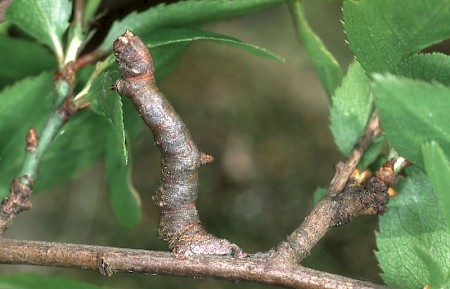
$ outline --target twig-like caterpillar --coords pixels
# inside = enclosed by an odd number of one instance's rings
[[[122,72],[122,77],[116,81],[115,88],[124,95],[130,98],[142,118],[153,133],[157,145],[161,153],[161,169],[162,175],[159,188],[156,193],[154,200],[160,209],[161,213],[158,235],[168,242],[170,248],[177,256],[186,256],[192,254],[210,254],[243,256],[245,255],[239,247],[224,239],[219,239],[208,233],[201,225],[195,203],[197,196],[198,169],[201,164],[211,161],[211,157],[200,152],[193,141],[187,128],[172,106],[155,84],[153,61],[149,51],[141,39],[127,30],[123,35],[116,39],[113,45],[114,54]]]

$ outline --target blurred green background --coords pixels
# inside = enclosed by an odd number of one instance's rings
[[[172,74],[159,85],[161,89],[173,104],[188,126],[194,139],[201,150],[214,156],[216,162],[201,168],[198,207],[203,224],[214,234],[235,242],[248,252],[265,251],[275,246],[297,227],[312,208],[313,193],[318,186],[326,188],[334,173],[334,165],[342,158],[334,144],[328,126],[329,103],[303,47],[298,43],[287,7],[282,7],[258,14],[208,25],[205,29],[222,33],[266,48],[284,57],[286,61],[282,64],[261,59],[234,48],[207,42],[195,42],[187,51]],[[159,154],[148,129],[131,143],[133,162],[133,181],[142,198],[143,220],[138,227],[131,229],[122,227],[113,215],[105,189],[102,164],[98,164],[71,183],[47,193],[33,197],[33,209],[20,215],[6,234],[10,238],[105,245],[166,251],[166,244],[156,238],[158,211],[151,198],[159,183]],[[333,229],[313,250],[303,265],[313,268],[351,277],[379,282],[379,272],[374,255],[374,232],[377,222],[376,217],[362,217],[347,225]],[[269,288],[265,286],[245,283],[234,284],[225,281],[139,275],[135,274],[116,274],[108,278],[93,272],[65,269],[1,265],[0,272],[40,272],[62,275],[85,280],[110,288]],[[345,69],[353,58],[345,44],[340,22],[341,14],[339,1],[325,0],[321,1],[307,0],[305,4],[307,16],[312,26]],[[98,40],[111,21],[124,16],[132,9],[143,10],[154,4],[147,1],[108,1],[108,10],[103,22],[98,23]]]

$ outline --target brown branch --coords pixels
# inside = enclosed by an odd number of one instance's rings
[[[75,63],[75,68],[78,69],[90,64],[93,64],[107,57],[109,55],[104,53],[103,53],[98,50],[95,50],[88,53],[84,54],[77,58],[77,59]]]
[[[239,247],[224,239],[219,239],[210,234],[202,227],[195,204],[197,198],[198,176],[198,170],[201,164],[213,160],[199,151],[191,137],[187,128],[172,106],[155,84],[153,61],[149,51],[139,37],[133,35],[130,31],[127,31],[113,43],[113,48],[116,58],[122,71],[122,77],[116,82],[115,87],[123,94],[129,97],[147,125],[152,131],[157,145],[161,153],[161,177],[160,186],[156,193],[154,199],[161,212],[158,235],[168,243],[171,250],[178,255],[203,254],[211,254],[243,256],[245,255]]]
[[[374,112],[367,125],[362,137],[358,143],[354,147],[345,163],[339,162],[336,166],[336,172],[331,182],[327,193],[332,196],[339,194],[344,188],[349,178],[359,162],[362,156],[373,140],[374,139],[381,134],[381,130],[379,126],[379,120],[378,116],[376,112]]]
[[[333,196],[328,195],[321,200],[295,231],[288,236],[286,240],[280,243],[273,254],[276,259],[281,259],[287,262],[294,264],[301,262],[320,239],[333,227],[342,225],[351,222],[353,218],[364,215],[372,215],[381,214],[387,211],[387,204],[389,200],[387,180],[394,178],[383,174],[385,170],[380,169],[376,176],[373,177],[363,184],[358,184],[351,181],[340,194]]]
[[[86,4],[86,0],[76,0],[74,6],[74,21],[82,26],[83,26],[84,11],[85,9]],[[83,28],[85,28],[84,26]]]
[[[162,155],[162,177],[160,187],[156,194],[155,200],[161,211],[161,218],[158,232],[160,237],[169,242],[169,246],[177,255],[206,254],[232,254],[242,256],[242,251],[235,245],[208,234],[201,226],[195,204],[197,194],[198,168],[204,158],[195,145],[185,125],[170,104],[156,86],[153,73],[153,65],[151,56],[141,39],[128,31],[114,42],[113,49],[123,75],[114,86],[126,96],[130,97],[139,113],[152,131]],[[274,250],[264,256],[279,263],[294,266],[300,262],[331,227],[347,223],[357,216],[384,213],[388,201],[387,186],[380,178],[375,177],[364,184],[349,184],[341,194],[332,193],[322,200],[305,220],[302,225]],[[361,140],[355,147],[346,164],[342,165],[331,187],[336,186],[344,179],[344,185],[367,147],[375,136],[379,134],[378,117],[373,115]]]
[[[246,281],[270,285],[275,285],[293,288],[334,288],[346,288],[387,289],[387,287],[363,281],[356,280],[299,266],[291,266],[252,256],[244,258],[233,258],[232,256],[198,255],[180,259],[169,253],[142,250],[83,245],[0,239],[0,263],[36,265],[82,269],[96,271],[107,276],[120,272],[129,272],[191,277],[212,278],[236,281]]]
[[[31,209],[32,204],[29,200],[31,193],[31,186],[21,181],[17,178],[15,178],[12,183],[10,189],[10,193],[6,196],[2,202],[0,209],[0,237],[13,221],[16,216],[23,211]]]
[[[347,278],[302,267],[298,264],[331,227],[349,222],[356,216],[383,213],[388,200],[387,187],[395,179],[393,169],[386,167],[366,183],[362,184],[347,181],[344,170],[354,167],[372,139],[379,132],[377,115],[372,118],[364,135],[335,179],[345,179],[346,186],[341,194],[333,193],[324,198],[298,228],[276,250],[248,256],[236,245],[207,233],[201,225],[195,205],[197,194],[198,170],[200,166],[212,161],[213,157],[200,152],[193,141],[187,128],[165,97],[158,89],[154,81],[152,60],[149,52],[140,39],[128,31],[114,42],[114,51],[123,75],[114,86],[132,100],[136,108],[153,133],[161,154],[162,176],[160,186],[155,197],[156,204],[160,207],[161,215],[158,233],[168,244],[175,254],[129,249],[94,246],[11,240],[0,238],[0,263],[23,264],[88,269],[109,276],[117,272],[129,272],[223,279],[235,281],[246,281],[297,288],[387,288],[371,283]],[[32,206],[28,199],[31,193],[34,176],[25,173],[13,181],[10,193],[0,208],[0,234],[4,231],[17,213]],[[47,147],[58,127],[66,121],[75,110],[70,98],[58,98],[64,100],[55,112],[58,121],[44,131],[44,148]],[[42,141],[31,128],[27,137],[27,151],[31,159],[42,154]],[[36,171],[39,156],[30,169]]]
[[[363,215],[383,214],[387,209],[386,205],[389,201],[388,188],[392,184],[391,180],[395,178],[394,171],[389,169],[383,170],[393,165],[389,162],[378,171],[376,176],[362,184],[356,182],[349,179],[356,166],[373,139],[381,133],[379,126],[378,115],[374,113],[368,123],[363,135],[358,143],[351,152],[346,163],[339,163],[336,167],[336,173],[329,187],[327,196],[322,199],[305,219],[299,227],[293,232],[271,252],[274,258],[281,259],[293,264],[301,262],[315,245],[332,227],[348,223],[354,218]]]
[[[249,281],[258,283],[296,288],[387,288],[383,286],[308,269],[298,264],[331,227],[350,222],[354,217],[384,213],[388,199],[387,188],[395,179],[393,163],[389,163],[380,169],[375,177],[362,184],[348,178],[373,138],[380,133],[377,115],[372,117],[361,140],[351,153],[348,162],[340,165],[327,195],[296,230],[273,251],[248,256],[236,245],[207,233],[201,225],[195,203],[197,195],[198,170],[201,165],[211,162],[214,158],[199,151],[184,124],[171,105],[157,87],[154,80],[152,59],[147,49],[140,39],[128,31],[114,42],[114,51],[123,75],[114,86],[132,100],[136,108],[153,133],[161,153],[162,179],[154,200],[161,210],[161,216],[158,234],[169,243],[169,247],[175,254],[140,250],[81,245],[9,240],[0,238],[0,262],[4,263],[67,267],[93,270],[107,276],[117,272],[130,272]],[[34,179],[25,173],[13,181],[10,193],[0,208],[0,234],[4,231],[17,213],[32,206],[28,200]],[[58,98],[64,100],[54,114],[59,121],[53,122],[48,130],[44,129],[44,141],[31,129],[27,137],[27,150],[31,160],[37,155],[35,162],[26,169],[36,170],[39,157],[58,129],[75,110],[70,98]]]

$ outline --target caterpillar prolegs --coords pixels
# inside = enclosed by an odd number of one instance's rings
[[[236,245],[224,239],[220,239],[206,232],[201,224],[195,204],[197,196],[198,169],[202,164],[212,161],[212,157],[200,152],[191,137],[187,127],[155,83],[153,62],[150,52],[140,38],[127,30],[124,34],[116,39],[113,45],[114,54],[122,72],[122,77],[116,81],[115,88],[124,95],[130,98],[143,120],[152,131],[156,143],[161,153],[161,179],[159,188],[154,197],[155,202],[161,211],[158,235],[168,243],[171,250],[178,256],[187,256],[193,254],[204,254],[231,255],[242,257],[246,254]]]

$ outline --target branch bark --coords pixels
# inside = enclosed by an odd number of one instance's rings
[[[336,172],[331,182],[327,193],[331,196],[339,194],[344,188],[353,171],[354,171],[358,163],[366,150],[375,138],[381,134],[381,129],[379,125],[379,118],[376,112],[374,112],[370,119],[362,136],[360,140],[354,147],[345,163],[339,162],[336,166]]]
[[[393,163],[389,161],[377,172],[376,176],[363,183],[350,179],[351,175],[362,156],[374,138],[381,134],[381,130],[379,124],[378,115],[374,112],[359,142],[356,144],[345,163],[339,163],[336,167],[336,173],[329,187],[327,194],[315,207],[298,228],[288,236],[286,240],[280,243],[271,253],[275,258],[294,264],[300,263],[309,253],[315,245],[332,227],[337,226],[351,222],[353,218],[363,215],[370,215],[381,214],[387,211],[387,204],[389,200],[388,189],[392,184],[396,174],[391,168]]]
[[[226,240],[219,239],[207,233],[201,226],[195,204],[197,193],[198,170],[202,158],[186,127],[171,105],[157,87],[154,80],[152,59],[148,50],[139,37],[133,35],[130,31],[126,32],[114,42],[113,49],[122,72],[122,77],[115,84],[116,89],[131,99],[142,118],[154,134],[155,140],[161,152],[162,175],[160,187],[156,194],[155,201],[162,211],[158,233],[160,237],[167,241],[171,250],[180,257],[195,254],[226,255],[245,256],[240,249]],[[378,118],[375,114],[370,121],[363,136],[352,152],[347,162],[337,173],[331,188],[332,193],[322,200],[300,226],[283,242],[275,249],[262,255],[278,264],[295,266],[308,255],[311,249],[331,227],[347,223],[357,216],[384,213],[388,201],[387,186],[383,181],[376,177],[361,185],[349,184],[341,195],[336,194],[342,190],[360,158],[374,137],[379,133]]]
[[[128,31],[114,42],[114,52],[123,76],[115,83],[115,88],[131,99],[142,118],[152,131],[157,145],[161,152],[161,182],[154,198],[161,211],[158,235],[169,243],[169,248],[176,254],[141,250],[70,244],[11,240],[0,237],[0,263],[67,267],[93,270],[107,276],[117,272],[130,272],[223,279],[235,281],[246,281],[297,288],[388,288],[383,286],[305,268],[298,264],[331,227],[350,222],[355,216],[384,213],[388,200],[387,187],[392,184],[396,173],[391,162],[379,170],[376,176],[361,184],[349,178],[356,165],[373,138],[380,133],[377,115],[372,117],[362,138],[355,147],[346,163],[339,165],[326,197],[320,201],[301,226],[276,248],[266,253],[247,255],[236,245],[207,233],[201,225],[195,203],[197,196],[198,168],[202,165],[212,161],[212,157],[200,152],[191,137],[187,128],[174,109],[155,84],[152,59],[148,50],[138,37]],[[0,234],[4,231],[15,215],[30,207],[29,198],[40,157],[58,129],[70,116],[74,108],[70,98],[73,82],[68,91],[64,85],[58,91],[60,96],[69,93],[63,97],[58,97],[59,108],[55,111],[54,116],[38,138],[34,130],[30,130],[27,139],[29,166],[25,165],[19,177],[13,183],[10,194],[0,207]]]
[[[385,171],[380,169],[379,173],[364,183],[360,184],[350,181],[340,194],[332,196],[327,195],[320,201],[297,229],[286,238],[275,250],[275,258],[294,264],[301,262],[309,253],[319,240],[333,227],[349,223],[356,217],[364,215],[373,215],[382,214],[388,210],[386,206],[389,200],[388,189],[389,183],[385,180],[393,178],[382,175]]]
[[[322,289],[327,288],[331,289],[340,288],[388,289],[387,287],[367,282],[352,279],[299,266],[291,266],[281,263],[276,263],[268,259],[251,256],[244,258],[235,258],[231,256],[195,255],[181,259],[170,253],[131,249],[96,246],[27,241],[0,239],[0,259],[1,263],[36,265],[57,267],[74,268],[95,271],[110,277],[113,273],[127,272],[191,277],[212,278],[234,281],[246,281],[270,285],[275,285],[296,288]]]
[[[73,103],[72,98],[73,89],[75,81],[75,74],[74,63],[70,62],[62,70],[57,72],[55,78],[55,87],[56,105],[55,109],[49,116],[40,135],[38,136],[35,129],[31,128],[28,132],[26,138],[26,144],[25,148],[26,152],[22,168],[18,175],[13,181],[10,188],[10,192],[1,203],[0,208],[0,237],[4,233],[7,228],[12,222],[17,214],[32,207],[31,201],[29,201],[38,172],[38,169],[41,158],[53,140],[59,130],[77,110]]]

